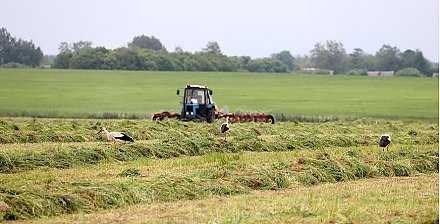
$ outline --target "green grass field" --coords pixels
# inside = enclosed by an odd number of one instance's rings
[[[262,112],[293,114],[353,117],[382,117],[398,119],[416,118],[437,120],[439,104],[438,79],[430,78],[421,78],[385,77],[380,78],[351,76],[336,76],[289,74],[230,73],[174,72],[99,71],[27,69],[0,69],[0,114],[20,114],[17,112],[37,113],[49,116],[74,117],[106,112],[148,114],[165,111],[180,112],[180,96],[176,96],[175,90],[190,84],[208,85],[214,92],[214,98],[219,108],[227,107],[229,111]]]

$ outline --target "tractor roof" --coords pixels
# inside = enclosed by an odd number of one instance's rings
[[[186,89],[187,88],[195,88],[208,89],[208,86],[196,85],[187,85]]]

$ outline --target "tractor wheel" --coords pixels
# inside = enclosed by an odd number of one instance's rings
[[[266,119],[267,117],[267,122],[269,122],[273,124],[275,124],[275,118],[271,115],[267,115]]]
[[[208,123],[213,123],[215,120],[215,111],[214,109],[210,109],[207,111],[207,115],[206,119]]]

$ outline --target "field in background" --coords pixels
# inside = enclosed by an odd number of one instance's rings
[[[102,71],[27,69],[0,69],[0,114],[12,116],[23,114],[38,114],[50,117],[86,117],[86,114],[119,113],[150,115],[157,112],[167,111],[176,112],[180,111],[179,101],[182,97],[175,94],[177,88],[182,88],[189,84],[198,84],[207,85],[213,89],[215,100],[219,108],[227,107],[230,112],[242,111],[249,112],[263,112],[292,114],[352,117],[384,117],[397,119],[416,118],[437,120],[439,103],[438,79],[428,78],[337,76],[290,74],[191,72],[145,72],[123,71]]]

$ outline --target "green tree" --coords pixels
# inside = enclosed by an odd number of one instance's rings
[[[348,59],[347,70],[372,70],[374,67],[374,56],[365,53],[362,49],[358,48],[355,48],[352,53],[349,54]]]
[[[222,52],[221,52],[219,44],[215,41],[210,41],[212,42],[208,42],[205,48],[202,49],[202,53],[205,53],[217,55],[222,55]]]
[[[346,63],[347,57],[345,49],[341,42],[331,41],[326,41],[326,45],[319,43],[315,44],[315,48],[311,50],[311,58],[312,60],[318,68],[332,70],[337,74],[346,71]]]
[[[200,65],[198,61],[197,62],[197,57],[192,54],[192,53],[180,51],[176,51],[175,53],[171,53],[171,57],[172,57],[175,64],[175,70],[178,71],[196,71],[200,70]]]
[[[95,48],[84,48],[74,53],[70,61],[70,68],[77,69],[100,69],[103,67],[105,58],[106,58],[106,54],[109,52],[106,48],[102,47],[99,47]]]
[[[375,66],[376,70],[387,71],[396,71],[400,70],[401,66],[401,61],[399,57],[400,51],[397,47],[393,47],[387,44],[382,46],[378,52],[376,52],[376,64]]]
[[[260,59],[254,59],[249,62],[247,68],[248,71],[253,72],[273,72],[280,73],[287,72],[287,66],[278,60],[275,60],[271,58],[262,58]]]
[[[419,71],[426,75],[430,75],[430,74],[432,70],[430,65],[428,61],[423,55],[423,53],[419,50],[414,51],[412,50],[406,50],[400,55],[401,59],[401,63],[403,68],[409,68],[411,67],[415,68]]]
[[[229,58],[234,65],[235,68],[240,71],[244,71],[247,70],[248,63],[252,60],[252,58],[248,56],[231,56],[233,57],[229,57]]]
[[[43,58],[43,53],[39,47],[35,47],[35,45],[31,42],[20,39],[15,43],[15,45],[12,52],[14,52],[14,56],[16,57],[16,62],[26,65],[34,67],[39,66]]]
[[[61,42],[58,47],[59,52],[71,52],[72,50],[72,48],[70,44],[66,42]]]
[[[162,51],[160,50],[166,51],[166,49],[162,44],[159,39],[158,39],[153,36],[150,37],[145,35],[140,35],[142,36],[135,36],[132,41],[128,43],[128,46],[131,47],[136,47],[144,49],[149,49],[155,51]]]
[[[88,49],[92,48],[92,44],[94,44],[90,41],[84,41],[80,40],[82,41],[75,42],[71,44],[71,48],[74,52],[78,52],[83,49]]]
[[[43,53],[39,47],[36,47],[32,41],[27,41],[20,38],[18,40],[14,37],[4,28],[0,28],[0,65],[12,62],[18,63],[34,67],[39,66],[43,58]]]
[[[53,65],[53,68],[68,69],[70,66],[70,62],[73,55],[73,53],[72,52],[68,52],[62,51],[64,52],[61,52],[55,57]]]
[[[272,54],[272,58],[276,60],[278,60],[283,63],[283,64],[287,66],[287,71],[291,72],[292,71],[295,69],[294,58],[289,51],[281,51],[281,52],[274,54]]]
[[[396,76],[406,76],[417,77],[422,76],[422,74],[418,69],[413,67],[408,67],[410,68],[405,68],[400,70],[396,72]]]
[[[157,69],[160,71],[174,71],[176,66],[172,58],[168,53],[164,52],[159,52],[157,53],[156,53],[154,58],[157,65]]]
[[[103,68],[105,69],[122,70],[140,70],[144,69],[142,65],[142,57],[141,57],[139,52],[131,48],[126,48],[125,47],[121,48],[115,49],[107,54],[105,59],[104,60],[104,64]]]
[[[13,57],[11,54],[13,50],[16,39],[8,32],[6,28],[1,28],[0,31],[0,65],[5,64],[9,62],[13,61]]]

